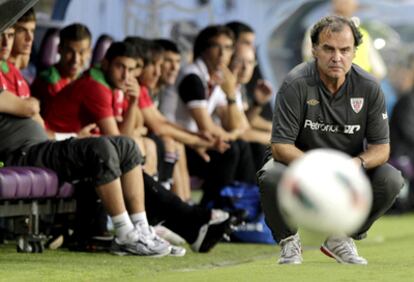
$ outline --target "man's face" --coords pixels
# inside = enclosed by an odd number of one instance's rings
[[[63,42],[59,47],[60,60],[58,64],[63,76],[65,76],[74,79],[82,72],[86,65],[89,60],[91,52],[90,43],[90,39],[84,39],[79,41],[69,41]]]
[[[331,80],[337,80],[341,81],[345,80],[345,76],[352,66],[352,61],[355,55],[354,39],[353,34],[349,26],[344,26],[343,30],[335,33],[325,28],[319,35],[319,44],[313,48],[313,54],[316,60],[319,73],[322,81]]]
[[[24,55],[30,55],[34,38],[34,34],[36,26],[36,22],[34,21],[29,21],[27,22],[18,22],[14,25],[15,29],[15,37],[13,46],[12,53],[13,56]]]
[[[15,33],[15,31],[13,27],[12,27],[5,29],[2,34],[1,32],[0,44],[0,60],[7,60],[9,57],[10,53],[12,49]]]
[[[136,67],[133,71],[133,74],[132,74],[137,80],[141,74],[142,74],[144,66],[144,62],[142,58],[137,58],[136,61]]]
[[[249,82],[253,74],[254,68],[256,64],[254,49],[247,45],[237,47],[230,64],[230,68],[233,72],[236,71],[237,75],[237,83],[241,84],[245,84]]]
[[[106,77],[111,85],[112,87],[126,91],[127,82],[134,77],[134,71],[136,70],[137,62],[135,58],[120,56],[114,58],[111,62],[104,60],[102,64],[102,68],[105,73]]]
[[[161,66],[163,62],[163,57],[160,56],[159,58],[155,58],[152,62],[150,62],[144,67],[142,72],[139,78],[139,83],[144,86],[148,87],[149,89],[153,89],[156,87],[161,75]]]
[[[181,55],[173,52],[171,51],[165,51],[164,54],[163,58],[163,62],[161,66],[161,81],[163,84],[170,85],[174,85],[179,72],[181,61]]]
[[[250,48],[254,48],[255,46],[255,34],[251,32],[244,32],[240,33],[236,43],[237,46],[242,45],[246,45],[252,47]]]
[[[230,61],[233,51],[233,40],[227,36],[223,34],[219,35],[219,36],[211,38],[209,43],[209,47],[203,52],[202,57],[208,68],[210,72],[214,72],[220,69],[221,65],[228,65]]]

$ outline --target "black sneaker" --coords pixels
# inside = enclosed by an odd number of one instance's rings
[[[229,233],[231,229],[230,226],[230,218],[228,213],[224,211],[220,210],[212,210],[212,215],[210,221],[202,226],[199,231],[199,234],[195,242],[191,244],[191,249],[195,252],[205,253],[209,251],[213,247],[222,239],[225,234]]]

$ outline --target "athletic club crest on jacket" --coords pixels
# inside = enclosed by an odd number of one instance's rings
[[[351,98],[350,100],[351,106],[353,110],[355,113],[359,113],[361,110],[364,104],[364,98]]]

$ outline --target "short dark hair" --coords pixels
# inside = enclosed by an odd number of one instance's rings
[[[164,51],[169,51],[178,54],[180,54],[180,51],[176,43],[171,40],[160,38],[162,39],[155,39],[154,42],[163,48]]]
[[[84,25],[79,23],[74,23],[65,27],[59,32],[60,44],[61,45],[66,41],[80,41],[85,39],[89,39],[91,41],[92,36],[90,31],[87,26]]]
[[[140,58],[142,58],[144,62],[144,66],[146,66],[151,63],[153,63],[155,59],[160,57],[161,56],[162,56],[164,50],[161,45],[157,44],[155,40],[147,39],[142,37],[136,36],[129,36],[124,39],[124,42],[127,42],[135,46],[140,54]]]
[[[353,20],[340,16],[327,16],[318,21],[311,29],[311,38],[312,46],[316,46],[319,42],[319,36],[321,32],[325,29],[327,29],[333,32],[339,32],[343,30],[345,26],[349,26],[353,34],[354,40],[354,47],[358,47],[362,42],[362,35],[358,28],[355,24]]]
[[[144,65],[146,65],[150,62],[151,58],[151,52],[149,48],[148,49],[149,41],[149,40],[145,38],[137,36],[129,36],[124,39],[124,42],[126,42],[132,45],[133,45],[136,50],[137,54],[137,58],[143,59]]]
[[[210,40],[215,37],[222,35],[228,36],[233,42],[234,44],[234,33],[227,27],[223,25],[210,25],[200,31],[195,40],[193,49],[193,53],[194,59],[196,59],[201,56],[201,55],[204,51],[210,47]]]
[[[164,48],[155,40],[150,40],[148,47],[149,48],[151,53],[151,57],[152,61],[159,58],[163,56]]]
[[[253,28],[245,23],[238,21],[232,21],[225,24],[225,26],[229,28],[233,31],[236,40],[238,39],[241,33],[254,33],[254,32]]]
[[[32,8],[31,8],[16,21],[18,22],[32,22],[32,21],[36,22],[36,14],[34,9]]]
[[[137,52],[135,46],[130,43],[126,42],[121,42],[117,41],[119,42],[113,42],[109,48],[108,49],[105,55],[105,59],[109,62],[110,62],[117,57],[127,57],[136,59],[137,57]]]

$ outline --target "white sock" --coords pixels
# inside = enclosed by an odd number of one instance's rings
[[[141,212],[133,214],[130,215],[130,218],[134,226],[135,226],[139,227],[142,231],[146,232],[149,228],[149,224],[147,218],[145,210],[144,212]]]
[[[127,234],[133,230],[134,226],[127,212],[126,211],[118,215],[111,217],[112,223],[113,223],[116,234],[117,239],[122,242],[126,240],[127,238]]]
[[[171,190],[172,185],[170,181],[166,181],[159,183],[167,190]]]

